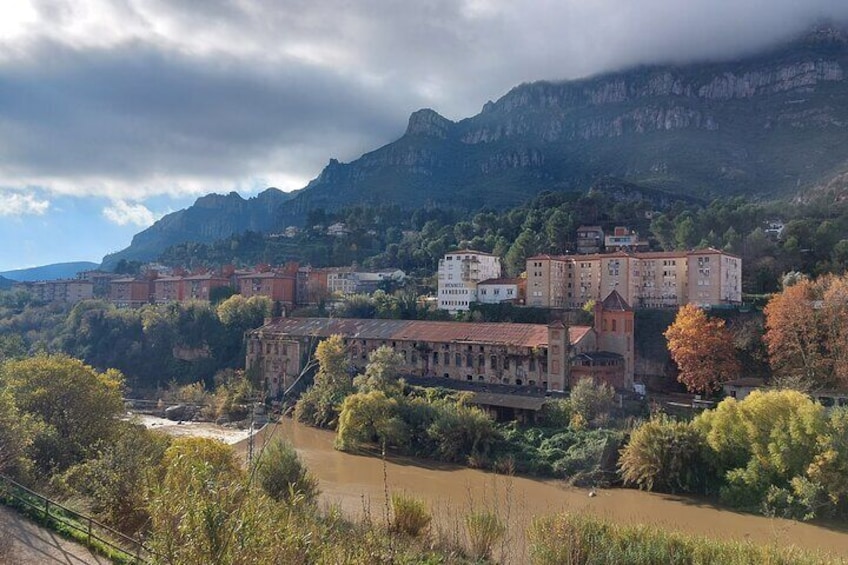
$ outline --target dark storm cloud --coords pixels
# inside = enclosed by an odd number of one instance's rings
[[[525,2],[473,0],[438,0],[411,2],[328,0],[263,1],[191,0],[38,0],[33,19],[0,45],[0,186],[58,183],[101,186],[88,190],[107,194],[117,186],[156,185],[148,193],[192,179],[220,179],[234,185],[256,176],[312,178],[331,155],[347,161],[401,135],[409,112],[426,105],[453,119],[465,118],[521,81],[574,78],[638,64],[726,58],[758,50],[798,34],[822,18],[848,21],[848,3],[844,0],[591,0]]]
[[[3,161],[14,163],[18,170],[50,176],[106,174],[140,178],[151,173],[228,174],[237,162],[251,162],[277,147],[321,147],[324,152],[332,151],[334,137],[344,143],[373,144],[402,132],[402,103],[389,93],[375,92],[339,74],[292,63],[273,69],[248,66],[237,60],[197,60],[165,54],[147,46],[127,46],[120,49],[72,52],[54,44],[40,47],[39,58],[62,62],[58,65],[5,67],[0,70],[0,144]]]

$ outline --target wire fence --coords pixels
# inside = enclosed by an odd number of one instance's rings
[[[82,514],[37,493],[4,475],[0,474],[0,500],[11,501],[21,508],[29,510],[34,516],[38,516],[46,520],[52,520],[80,533],[90,546],[97,542],[127,557],[130,561],[141,565],[150,563],[152,553],[141,541],[126,535],[86,515]]]

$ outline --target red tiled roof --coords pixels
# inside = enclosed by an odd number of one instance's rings
[[[406,341],[448,342],[513,345],[527,347],[548,347],[548,326],[540,324],[449,322],[441,321],[423,321],[313,318],[281,318],[255,331],[259,333],[269,332],[300,336],[328,337],[337,334],[349,338]],[[569,328],[569,337],[572,343],[581,340],[591,328],[583,326],[574,326]]]

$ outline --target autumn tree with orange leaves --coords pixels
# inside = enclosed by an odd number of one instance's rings
[[[736,378],[741,368],[735,354],[732,335],[722,320],[709,318],[704,311],[693,305],[684,305],[679,311],[674,321],[664,334],[668,342],[668,349],[679,370],[678,380],[685,385],[690,392],[707,394],[716,389],[720,383]]]
[[[773,296],[764,310],[766,332],[764,338],[768,350],[769,360],[776,382],[782,386],[806,391],[848,384],[848,276],[839,277],[828,275],[815,280],[801,280]]]

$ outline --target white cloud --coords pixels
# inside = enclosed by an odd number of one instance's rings
[[[132,203],[122,200],[115,200],[111,205],[104,208],[103,213],[104,217],[113,223],[122,226],[132,224],[141,227],[146,227],[152,225],[159,217],[141,203]]]
[[[0,192],[0,216],[42,215],[46,213],[50,206],[50,201],[40,199],[32,194],[23,194],[15,192],[4,193]]]

